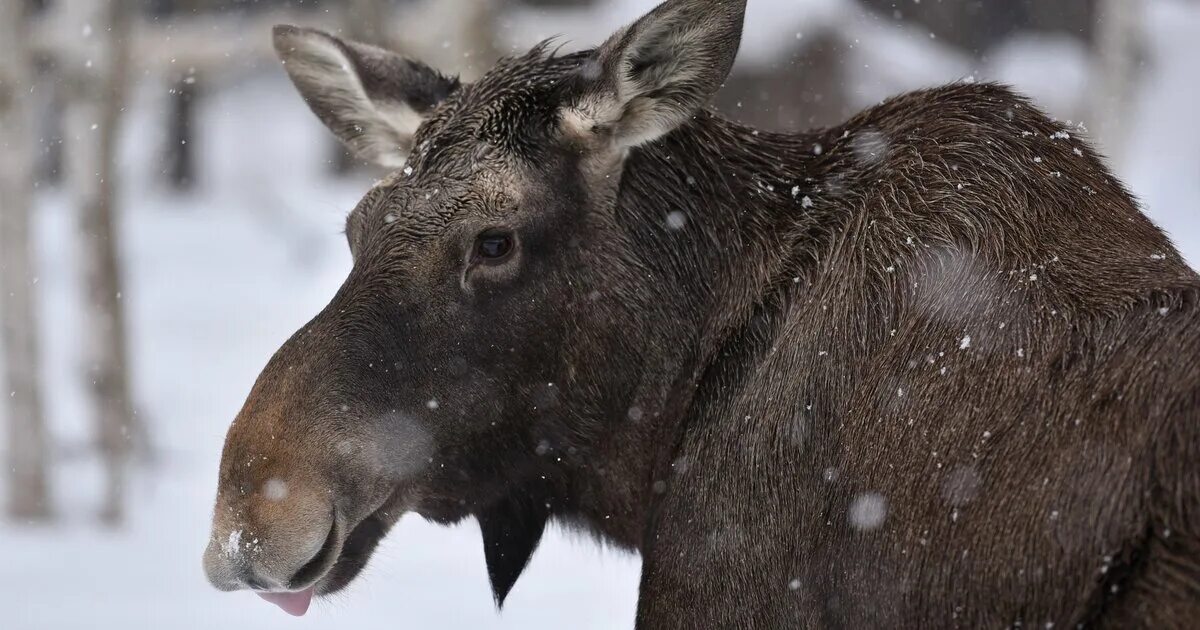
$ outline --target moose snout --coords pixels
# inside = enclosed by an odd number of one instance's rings
[[[324,575],[336,560],[342,540],[333,507],[312,497],[270,498],[256,494],[240,501],[230,501],[219,498],[211,536],[203,557],[203,567],[209,582],[218,589],[228,591],[248,589],[263,592],[297,591],[310,588]]]
[[[232,530],[223,538],[214,538],[206,549],[203,560],[204,569],[211,584],[220,590],[232,591],[245,589],[270,592],[299,590],[308,587],[321,576],[337,548],[337,527],[331,527],[326,533],[305,537],[307,540],[289,541],[276,537],[269,539],[256,536],[247,540],[249,530]],[[276,553],[267,553],[267,548],[276,548]]]

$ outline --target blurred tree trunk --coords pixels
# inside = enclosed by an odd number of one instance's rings
[[[496,35],[498,17],[505,7],[503,0],[494,0],[490,2],[468,3],[470,9],[466,9],[465,40],[462,46],[467,67],[477,77],[488,71],[501,56]]]
[[[176,192],[188,192],[193,188],[197,175],[195,136],[196,101],[200,91],[197,82],[197,70],[193,67],[179,73],[173,64],[167,78],[169,101],[165,123],[166,128],[163,158],[164,165],[161,174],[166,184]],[[199,0],[151,0],[145,8],[156,22],[171,25],[196,17],[205,7],[206,2]]]
[[[1138,60],[1142,45],[1142,14],[1144,7],[1140,0],[1100,0],[1097,14],[1096,61],[1093,74],[1090,117],[1092,134],[1108,157],[1119,165],[1129,131],[1126,124],[1136,92]]]
[[[865,6],[892,19],[921,25],[939,40],[978,57],[1016,32],[1029,30],[1066,33],[1090,41],[1094,34],[1094,6],[1098,0],[1004,0],[960,2],[931,1],[923,2],[897,2],[893,0],[860,0]]]
[[[37,113],[35,124],[36,134],[41,144],[35,146],[35,151],[38,156],[35,168],[35,180],[42,184],[56,185],[61,183],[64,158],[63,151],[64,140],[63,131],[63,100],[61,87],[56,79],[55,62],[53,58],[38,54],[35,49],[33,59],[34,68],[33,87],[34,106]]]
[[[0,341],[3,347],[4,384],[3,389],[8,427],[7,455],[8,489],[7,514],[16,521],[44,520],[50,517],[47,439],[40,393],[38,337],[34,287],[35,265],[32,247],[31,218],[35,152],[32,137],[35,121],[34,103],[30,93],[33,82],[32,64],[27,37],[28,24],[25,3],[20,0],[0,1]]]
[[[75,0],[57,9],[64,12],[62,70],[68,91],[66,112],[67,158],[67,182],[78,205],[78,241],[81,266],[84,274],[85,368],[105,471],[105,492],[100,516],[107,524],[119,524],[124,516],[130,436],[142,433],[135,423],[129,386],[126,335],[119,264],[120,241],[116,213],[116,159],[118,137],[128,79],[131,12],[134,3],[99,0]]]
[[[394,50],[390,36],[391,14],[389,0],[346,0],[342,5],[342,13],[343,33],[346,38]],[[330,166],[335,175],[344,175],[363,165],[363,161],[353,156],[341,142],[333,138],[329,140],[331,157]]]
[[[467,81],[476,79],[492,67],[500,55],[497,39],[497,17],[507,8],[508,0],[423,0],[411,3],[405,10],[406,23],[437,25],[420,34],[409,32],[410,37],[393,40],[391,28],[393,21],[393,3],[386,0],[348,0],[341,4],[343,25],[341,35],[351,39],[373,44],[419,59],[448,74],[457,74]],[[332,143],[330,167],[334,173],[343,174],[364,163],[352,156],[339,144]]]
[[[718,109],[736,121],[756,127],[774,131],[794,132],[838,123],[847,119],[854,112],[847,92],[850,45],[837,28],[822,27],[814,31],[777,61],[759,66],[736,68],[725,83],[725,87],[715,95],[714,102]]]
[[[169,91],[170,103],[168,110],[166,145],[164,149],[164,169],[163,174],[168,184],[177,192],[187,192],[194,187],[196,176],[196,146],[195,137],[196,103],[200,90],[197,84],[197,73],[194,68],[175,78]]]
[[[452,30],[454,39],[443,49],[449,58],[435,61],[433,65],[451,73],[457,73],[467,80],[474,80],[486,73],[501,56],[496,36],[498,16],[506,9],[507,0],[493,0],[485,2],[474,0],[433,0],[435,11],[455,20]]]
[[[345,0],[344,5],[345,32],[348,37],[382,47],[390,48],[392,44],[391,13],[391,0]]]

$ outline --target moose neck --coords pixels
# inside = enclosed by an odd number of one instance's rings
[[[668,490],[672,467],[679,466],[677,444],[688,419],[696,415],[691,403],[705,373],[713,366],[724,342],[740,330],[774,283],[798,274],[795,242],[823,222],[812,203],[817,136],[762,133],[703,112],[692,122],[659,141],[632,152],[625,165],[616,207],[616,224],[624,226],[641,256],[636,273],[651,275],[659,292],[637,297],[632,309],[644,330],[654,330],[653,342],[643,347],[640,379],[630,410],[609,429],[593,453],[571,471],[572,517],[619,545],[640,548],[656,496]]]

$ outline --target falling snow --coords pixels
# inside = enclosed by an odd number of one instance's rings
[[[286,627],[269,616],[247,618],[243,599],[209,593],[194,562],[162,562],[204,538],[221,431],[243,400],[248,379],[296,324],[296,316],[322,308],[351,264],[343,240],[333,237],[361,192],[360,185],[326,177],[328,140],[279,74],[270,84],[257,78],[267,67],[237,58],[238,81],[209,84],[203,73],[204,98],[197,103],[204,124],[202,182],[195,197],[167,195],[141,169],[126,181],[131,307],[143,329],[134,347],[138,366],[201,364],[203,378],[182,379],[166,370],[139,370],[136,376],[150,413],[173,420],[154,427],[165,452],[183,455],[144,482],[153,485],[125,535],[94,534],[74,525],[43,537],[18,529],[0,531],[1,549],[28,573],[10,585],[9,596],[48,616],[46,627],[80,627],[79,610],[86,611],[88,627]],[[1194,215],[1197,153],[1190,108],[1192,43],[1183,39],[1198,13],[1186,3],[1166,2],[1147,11],[1146,53],[1156,62],[1146,68],[1121,177],[1143,199],[1152,218],[1172,230],[1187,260],[1200,261],[1200,223]],[[550,531],[536,559],[504,617],[497,621],[490,600],[455,602],[462,626],[536,627],[539,622],[560,628],[570,618],[589,628],[628,627],[633,623],[638,575],[638,560],[614,554],[594,563],[595,552]],[[416,628],[446,622],[440,596],[469,581],[486,594],[486,573],[473,554],[478,554],[478,532],[470,528],[436,530],[414,518],[396,525],[404,553],[381,554],[373,568],[381,576],[421,575],[406,598],[371,597],[372,581],[365,581],[349,603],[315,611],[318,625],[360,626],[402,617]],[[856,107],[908,87],[931,85],[963,75],[962,63],[941,40],[913,43],[909,33],[857,19],[839,3],[823,2],[807,29],[851,28],[856,37],[852,51]],[[75,261],[68,246],[72,214],[57,192],[45,195],[37,215],[40,245],[56,255],[48,261],[46,316],[51,323],[68,321],[73,303],[61,280]],[[158,99],[133,102],[126,140],[129,164],[154,164],[162,111]],[[928,481],[941,491],[952,521],[970,520],[970,506],[988,487],[977,469],[948,467],[945,476]],[[766,58],[771,40],[795,45],[801,34],[777,2],[750,1],[751,18],[759,31],[785,33],[747,38],[748,52]],[[66,392],[52,402],[75,410],[82,395],[72,384],[75,339],[51,335],[47,372]],[[870,492],[853,497],[846,518],[855,529],[867,533],[897,518],[882,495]],[[78,560],[79,578],[93,586],[72,594],[79,606],[48,605],[62,572],[43,559],[56,554]],[[1035,93],[1056,74],[1032,65],[1009,81],[1047,103],[1064,97]],[[596,30],[629,21],[622,3],[594,3],[604,19],[572,20]],[[215,543],[229,558],[259,543],[257,535],[237,529]],[[1060,130],[1042,139],[1052,164],[1078,139]],[[155,598],[120,587],[126,577],[155,575]],[[288,482],[272,477],[259,490],[271,501],[288,498]],[[828,483],[854,483],[852,472],[828,468],[819,475]],[[566,31],[541,13],[538,36]],[[359,451],[356,441],[340,440],[329,448],[346,456]],[[811,146],[811,154],[836,158],[843,145]],[[904,239],[916,252],[935,241],[932,234]],[[771,588],[799,591],[803,583],[785,575]],[[995,343],[996,351],[1024,358],[1030,350]],[[64,476],[89,475],[88,468],[66,461]],[[794,185],[790,194],[807,210],[814,202]],[[85,39],[105,32],[87,23],[78,29]],[[570,40],[593,43],[598,38],[572,32]],[[804,188],[822,200],[824,182]],[[71,519],[81,508],[61,499]],[[655,480],[654,493],[665,493],[668,484]],[[1154,252],[1149,261],[1166,261],[1167,252]],[[534,449],[555,453],[544,439]],[[556,568],[572,566],[569,581]],[[1083,148],[1071,146],[1072,155],[1084,157]],[[152,302],[143,296],[175,296]],[[1067,518],[1051,510],[1046,519]],[[811,10],[795,9],[807,21]],[[206,299],[194,300],[197,286]]]
[[[284,499],[288,496],[288,487],[286,482],[277,478],[271,478],[266,481],[263,489],[263,493],[266,498],[271,501],[280,501]]]
[[[879,528],[887,518],[888,510],[887,500],[880,494],[872,492],[867,492],[856,496],[851,503],[848,516],[850,525],[854,528],[861,531],[869,531]]]

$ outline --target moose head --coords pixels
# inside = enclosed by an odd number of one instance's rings
[[[630,176],[635,156],[693,124],[729,72],[739,44],[745,1],[669,0],[592,50],[559,56],[547,43],[500,63],[476,82],[464,83],[392,52],[301,27],[276,26],[273,42],[286,71],[313,112],[358,156],[396,170],[366,193],[345,223],[353,267],[331,303],[280,347],[256,381],[225,442],[211,537],[203,562],[210,581],[221,590],[252,589],[292,612],[302,613],[313,595],[334,593],[352,581],[396,520],[410,512],[441,524],[477,517],[495,597],[499,606],[526,564],[551,516],[577,523],[629,548],[638,548],[664,426],[670,422],[679,393],[693,379],[695,346],[719,298],[711,277],[720,246],[685,228],[678,199],[688,174],[665,167],[660,177]]]

